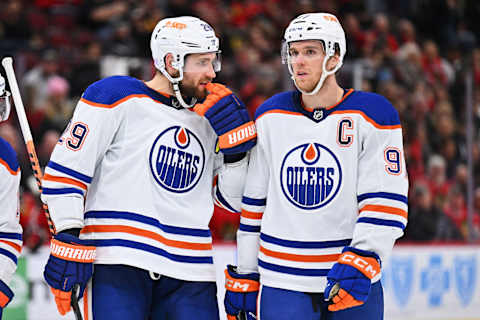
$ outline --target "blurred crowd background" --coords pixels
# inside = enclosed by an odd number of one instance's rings
[[[480,1],[474,0],[259,0],[231,1],[209,0],[3,0],[0,4],[0,56],[13,55],[18,79],[41,165],[46,166],[51,152],[68,121],[81,94],[90,83],[111,75],[126,74],[148,81],[153,73],[149,44],[151,31],[160,19],[171,16],[190,15],[198,16],[211,24],[221,40],[222,68],[215,81],[225,83],[236,91],[252,113],[267,98],[280,91],[293,89],[286,66],[281,64],[280,51],[283,31],[291,19],[302,13],[321,11],[332,13],[339,17],[347,36],[347,53],[339,77],[341,86],[377,92],[387,97],[399,112],[404,131],[404,145],[410,182],[409,207],[409,223],[402,241],[480,241],[480,60],[480,31],[476,20],[480,15]],[[25,245],[33,250],[48,242],[49,234],[15,114],[13,111],[10,120],[0,125],[0,135],[8,140],[18,153],[22,169],[21,216]],[[216,208],[211,224],[214,239],[218,241],[234,241],[239,217]],[[467,221],[468,154],[475,165],[473,174],[473,217]],[[472,75],[471,97],[473,112],[467,113],[466,75]],[[473,147],[467,148],[467,120],[473,116]]]

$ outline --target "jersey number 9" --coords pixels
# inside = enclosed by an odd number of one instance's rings
[[[66,145],[70,150],[77,151],[81,149],[89,131],[88,127],[85,123],[77,122],[72,125],[70,132],[70,136],[66,140]]]

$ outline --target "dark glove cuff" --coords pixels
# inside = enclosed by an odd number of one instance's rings
[[[237,266],[229,265],[227,265],[227,271],[230,276],[231,277],[235,279],[246,279],[255,281],[259,281],[259,275],[258,273],[254,273],[240,274],[237,272]]]
[[[241,152],[243,153],[231,154],[224,154],[224,163],[234,163],[241,160],[246,156],[246,152]]]
[[[60,232],[58,233],[64,233],[72,235],[78,238],[81,230],[80,228],[70,228],[72,229],[67,229]]]

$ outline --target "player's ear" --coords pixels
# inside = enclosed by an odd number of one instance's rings
[[[165,57],[165,68],[168,73],[172,76],[176,77],[178,74],[178,70],[173,67],[174,58],[172,53],[168,53]]]
[[[329,58],[329,59],[327,63],[326,68],[328,71],[333,70],[339,62],[340,61],[339,56],[340,55],[336,54]]]

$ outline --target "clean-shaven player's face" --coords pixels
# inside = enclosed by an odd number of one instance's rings
[[[206,53],[204,54],[191,54],[186,57],[185,62],[183,79],[180,84],[180,88],[182,95],[189,97],[195,97],[202,101],[208,94],[205,86],[214,79],[216,75],[213,64],[216,58],[216,53]]]
[[[314,89],[318,82],[322,73],[322,65],[325,55],[322,43],[316,40],[305,40],[303,41],[293,42],[289,44],[289,54],[294,77],[297,85],[302,90],[308,92],[312,91]],[[330,70],[331,64],[335,65],[331,58],[327,65],[327,69]]]

